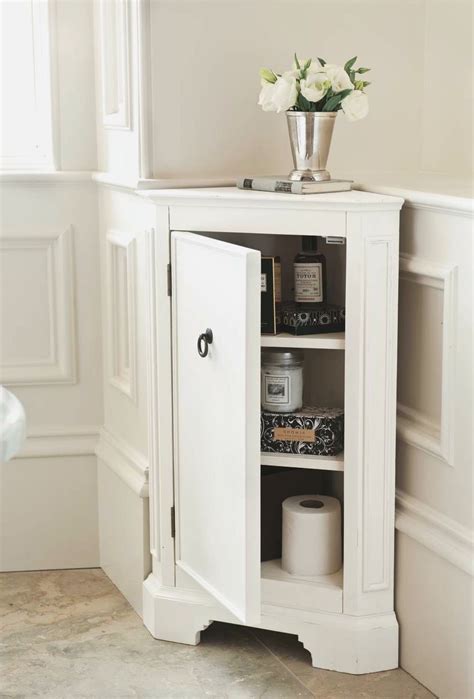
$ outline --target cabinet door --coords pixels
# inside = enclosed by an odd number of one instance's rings
[[[216,599],[244,623],[258,623],[260,616],[260,343],[260,252],[187,232],[172,232],[172,294],[175,461],[176,539],[176,564],[192,577]],[[198,337],[208,329],[212,329],[212,340],[204,357],[198,353]],[[205,351],[205,341],[201,341],[201,350]]]

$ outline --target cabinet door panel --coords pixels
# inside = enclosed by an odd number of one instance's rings
[[[260,306],[260,252],[185,232],[172,232],[172,268],[175,455],[176,540],[176,563],[244,623],[258,623],[260,615],[260,464],[259,426]],[[206,357],[199,356],[197,340],[209,328],[213,331],[213,339]]]

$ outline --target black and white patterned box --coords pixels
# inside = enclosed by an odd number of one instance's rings
[[[344,410],[337,408],[313,407],[305,407],[299,412],[286,414],[261,411],[261,451],[270,452],[332,456],[344,450]]]

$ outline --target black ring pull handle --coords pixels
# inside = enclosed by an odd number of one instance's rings
[[[198,352],[200,356],[204,358],[208,355],[209,346],[213,341],[213,334],[212,329],[208,328],[205,333],[200,334],[198,338],[197,345]]]

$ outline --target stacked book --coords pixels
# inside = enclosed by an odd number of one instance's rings
[[[241,189],[294,194],[310,194],[349,191],[351,188],[352,180],[342,180],[334,179],[322,181],[293,181],[287,178],[275,176],[260,176],[256,177],[242,177],[237,180],[237,187]]]

